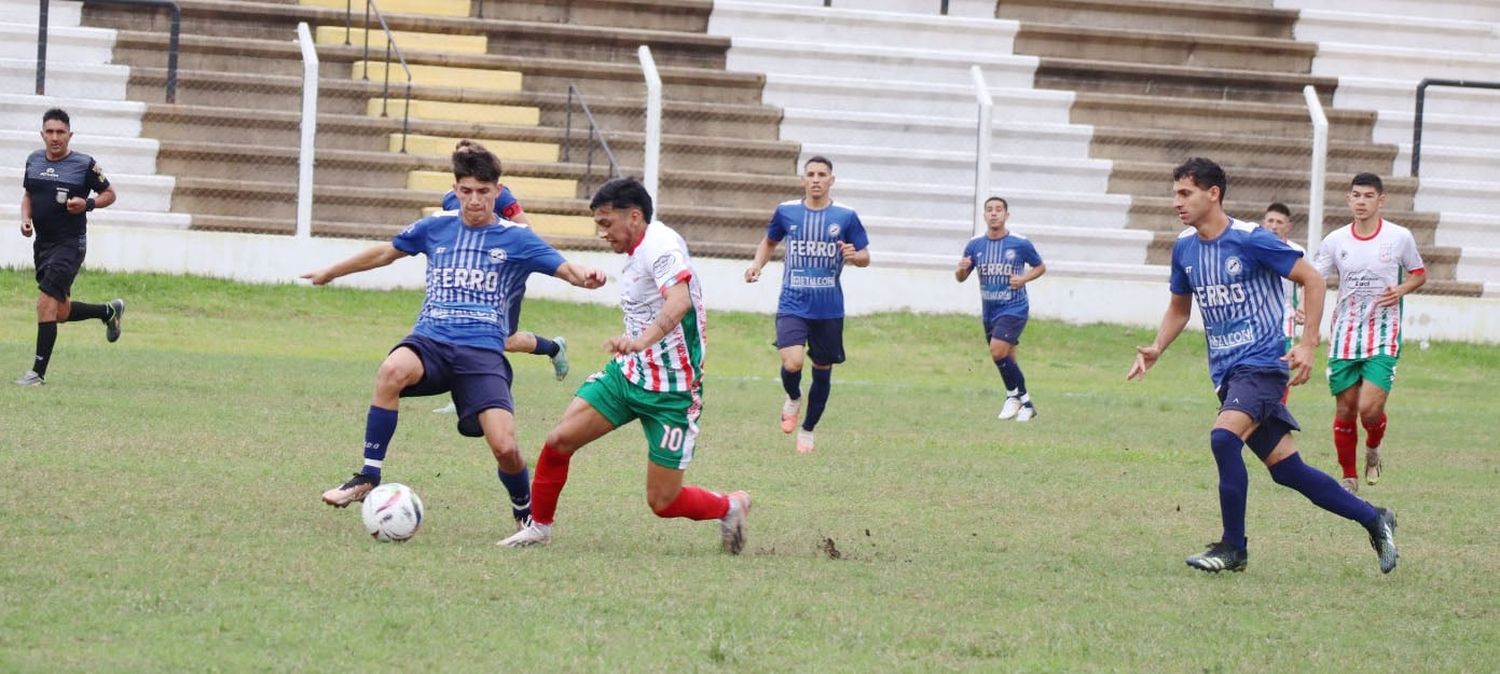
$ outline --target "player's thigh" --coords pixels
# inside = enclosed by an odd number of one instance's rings
[[[799,371],[803,365],[804,349],[808,341],[809,333],[809,321],[799,316],[785,315],[777,315],[775,319],[775,337],[773,344],[780,352],[784,368],[794,371]]]
[[[1353,395],[1357,397],[1359,384],[1363,378],[1364,359],[1351,359],[1329,358],[1326,371],[1331,395],[1338,396],[1354,388]]]
[[[384,388],[404,389],[421,381],[425,372],[425,368],[422,357],[415,349],[403,344],[393,349],[382,362],[377,373],[377,386]]]
[[[1224,429],[1230,431],[1243,440],[1249,436],[1257,427],[1256,421],[1246,412],[1236,409],[1221,409],[1215,420],[1213,430]]]
[[[783,368],[791,372],[800,372],[805,365],[806,353],[805,347],[798,345],[779,349],[779,354]]]
[[[1377,355],[1364,360],[1361,367],[1361,376],[1362,384],[1361,396],[1362,400],[1369,388],[1378,388],[1381,392],[1383,402],[1384,396],[1393,390],[1398,362],[1397,358],[1386,355]]]
[[[630,389],[637,388],[626,380],[617,363],[611,360],[603,370],[588,377],[576,392],[576,396],[567,409],[558,424],[549,435],[547,442],[559,451],[571,452],[636,418],[636,412],[632,408],[629,398]]]
[[[40,291],[45,295],[58,302],[66,302],[71,294],[71,287],[80,271],[86,252],[86,245],[81,238],[77,241],[59,242],[37,250],[35,255],[37,284]]]
[[[587,400],[581,397],[575,397],[566,409],[562,417],[546,438],[546,443],[556,451],[566,454],[572,453],[614,430],[618,425],[605,416]]]
[[[843,318],[808,320],[809,331],[808,336],[808,356],[816,366],[831,366],[845,362],[844,344],[843,340],[844,322]]]
[[[995,340],[1008,344],[1012,349],[1020,343],[1027,321],[1025,317],[1010,315],[1000,315],[991,323],[989,335],[991,339],[992,347]]]
[[[1367,380],[1359,386],[1358,412],[1361,417],[1368,419],[1378,418],[1384,411],[1390,393],[1389,389],[1382,387],[1374,381]]]
[[[699,432],[698,422],[702,411],[702,399],[699,390],[687,392],[650,392],[641,390],[635,400],[637,410],[647,442],[650,463],[672,470],[684,470],[692,462]]]

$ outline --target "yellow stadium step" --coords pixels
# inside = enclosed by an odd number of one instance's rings
[[[495,153],[502,160],[502,167],[506,161],[557,162],[560,156],[560,148],[557,144],[516,141],[492,140],[477,140],[489,150]],[[425,135],[409,135],[406,139],[407,152],[411,154],[440,155],[450,155],[460,139]],[[400,134],[392,134],[389,139],[389,152],[400,152],[402,140]]]
[[[502,177],[502,181],[522,202],[524,208],[524,198],[560,198],[569,199],[577,197],[577,184],[575,180],[515,176],[517,177]],[[413,171],[409,173],[407,189],[421,191],[444,192],[451,188],[454,181],[451,173],[440,171]]]
[[[434,16],[465,17],[470,16],[471,5],[469,0],[379,0],[376,4],[382,15],[397,14],[413,14]],[[304,6],[334,8],[342,10],[348,7],[356,16],[356,20],[363,22],[365,2],[360,0],[299,0],[299,4]]]
[[[592,237],[597,233],[593,220],[585,216],[575,216],[546,213],[532,213],[528,212],[526,216],[530,220],[532,229],[545,238],[549,236]],[[438,206],[422,208],[422,216],[431,216],[442,209]]]
[[[514,106],[411,100],[410,105],[410,117],[418,119],[497,124],[519,126],[536,126],[540,121],[540,109],[527,106]],[[371,98],[367,107],[367,114],[371,116],[381,116],[383,109],[389,117],[401,119],[407,101],[393,96],[388,103],[378,98]]]
[[[395,43],[404,53],[416,51],[434,51],[448,53],[483,54],[487,52],[487,36],[457,35],[393,31]],[[347,37],[353,47],[362,49],[365,45],[365,32],[362,28],[346,32],[344,26],[318,26],[315,32],[315,40],[318,44],[331,45],[343,45]],[[382,54],[386,46],[386,36],[384,30],[372,30],[369,35],[369,47],[372,54]]]
[[[521,91],[522,75],[518,72],[493,69],[422,65],[410,65],[413,85],[442,86],[499,91]],[[367,66],[370,81],[384,81],[386,70],[385,61],[357,61],[352,64],[351,75],[354,79],[363,78]],[[398,63],[392,63],[390,75],[392,83],[405,83],[405,72]],[[402,44],[398,36],[398,45]]]

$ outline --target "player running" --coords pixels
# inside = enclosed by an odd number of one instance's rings
[[[1356,416],[1366,430],[1365,480],[1370,486],[1378,483],[1383,467],[1381,443],[1387,429],[1385,405],[1392,388],[1402,344],[1403,297],[1426,283],[1425,267],[1410,230],[1382,218],[1380,211],[1385,201],[1383,181],[1372,173],[1360,173],[1353,178],[1348,198],[1354,221],[1328,234],[1314,256],[1314,265],[1323,276],[1338,273],[1339,293],[1333,314],[1327,375],[1336,406],[1333,433],[1336,454],[1343,473],[1342,484],[1351,491],[1357,490],[1357,433]]]
[[[1186,559],[1188,566],[1209,572],[1245,570],[1248,555],[1245,522],[1248,476],[1240,454],[1245,444],[1264,462],[1275,482],[1296,490],[1323,509],[1364,525],[1385,574],[1396,567],[1395,512],[1374,506],[1342,489],[1330,476],[1303,463],[1290,432],[1300,428],[1281,399],[1287,384],[1305,383],[1310,373],[1326,289],[1322,276],[1300,254],[1257,225],[1231,219],[1221,208],[1227,182],[1223,169],[1210,160],[1194,157],[1174,170],[1174,205],[1181,221],[1189,227],[1178,236],[1171,257],[1171,300],[1153,344],[1137,348],[1137,355],[1126,379],[1141,378],[1187,325],[1195,297],[1205,326],[1209,368],[1221,405],[1209,439],[1218,470],[1223,536],[1205,550]],[[1288,278],[1304,287],[1306,322],[1298,345],[1285,353],[1280,335],[1282,278]]]
[[[412,333],[395,346],[380,366],[366,422],[363,468],[349,480],[322,493],[323,502],[339,508],[360,500],[381,482],[383,462],[396,428],[400,398],[450,392],[460,414],[460,430],[467,435],[483,435],[497,462],[499,479],[507,491],[518,530],[529,520],[531,498],[526,464],[516,445],[510,384],[511,368],[504,355],[510,294],[530,273],[546,273],[583,288],[599,288],[607,278],[602,271],[571,263],[529,229],[497,217],[493,205],[499,193],[500,164],[492,154],[483,150],[453,153],[454,188],[462,203],[461,212],[442,212],[415,222],[388,243],[378,244],[333,265],[302,276],[318,286],[340,277],[385,266],[405,256],[421,253],[427,257],[426,296]]]
[[[648,444],[646,491],[648,505],[658,517],[719,521],[722,549],[733,555],[743,550],[750,495],[743,491],[722,494],[683,483],[685,470],[694,457],[702,407],[701,389],[706,324],[700,282],[683,238],[667,225],[653,220],[652,198],[641,183],[634,178],[614,178],[600,187],[590,205],[600,235],[615,252],[627,255],[621,278],[625,333],[609,340],[606,347],[615,357],[582,385],[555,428],[548,434],[537,462],[531,524],[497,543],[511,548],[548,544],[558,499],[567,480],[571,457],[581,448],[623,425],[639,418]]]
[[[845,263],[864,268],[870,264],[867,235],[856,211],[833,201],[830,193],[835,181],[831,160],[818,155],[806,160],[801,178],[805,198],[781,203],[773,214],[750,267],[745,272],[746,283],[755,283],[779,242],[786,240],[783,282],[777,313],[775,346],[779,349],[782,363],[780,374],[787,397],[781,411],[781,430],[787,434],[796,429],[802,401],[800,385],[805,356],[810,357],[814,365],[807,414],[797,435],[797,451],[805,454],[814,450],[814,430],[824,411],[831,391],[831,367],[844,361],[843,336],[844,308],[841,275]]]
[[[1027,238],[1007,231],[1008,201],[994,195],[984,202],[984,212],[987,228],[985,235],[975,237],[967,244],[954,276],[962,284],[977,268],[981,289],[983,324],[991,355],[1006,388],[1006,397],[997,418],[1004,420],[1030,421],[1037,414],[1026,387],[1025,379],[1014,355],[1029,316],[1029,302],[1025,285],[1046,273],[1046,267],[1034,246]]]

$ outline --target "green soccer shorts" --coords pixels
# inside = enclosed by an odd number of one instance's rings
[[[698,421],[702,408],[701,387],[690,391],[659,392],[649,391],[627,380],[616,361],[610,361],[603,370],[590,376],[579,388],[576,395],[588,403],[617,428],[640,418],[648,444],[649,458],[656,465],[675,470],[684,470],[692,460],[698,433]]]
[[[1377,355],[1372,357],[1357,359],[1343,359],[1331,358],[1328,362],[1327,375],[1331,392],[1335,396],[1362,381],[1367,381],[1378,386],[1387,392],[1392,390],[1396,374],[1397,358],[1387,355]]]

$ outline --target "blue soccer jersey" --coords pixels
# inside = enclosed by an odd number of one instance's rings
[[[819,210],[808,209],[799,199],[779,204],[769,223],[765,237],[774,242],[785,242],[784,275],[778,310],[778,315],[789,315],[809,319],[843,318],[844,305],[840,276],[845,263],[839,244],[850,243],[859,251],[869,246],[866,232],[855,210],[835,203]]]
[[[1225,231],[1214,240],[1203,241],[1193,229],[1185,230],[1177,239],[1172,252],[1170,288],[1175,295],[1195,295],[1205,328],[1210,376],[1216,387],[1232,368],[1239,366],[1286,369],[1287,364],[1281,360],[1286,348],[1282,332],[1283,304],[1282,278],[1289,274],[1302,253],[1293,249],[1257,224],[1231,220]]]
[[[479,227],[466,227],[458,215],[441,213],[415,222],[392,240],[393,247],[412,255],[420,253],[427,255],[426,297],[412,332],[443,342],[502,351],[510,329],[511,298],[523,290],[527,276],[532,273],[554,274],[565,258],[528,228],[505,222]]]
[[[508,220],[523,212],[522,207],[507,186],[502,185],[495,207],[495,212]],[[449,190],[443,197],[441,202],[443,210],[452,211],[457,211],[461,210],[460,202],[454,190]]]
[[[1026,266],[1036,267],[1043,263],[1034,246],[1026,237],[1010,233],[998,239],[992,239],[984,235],[971,239],[964,250],[964,256],[973,262],[973,270],[978,274],[981,291],[984,324],[989,327],[999,316],[1014,316],[1025,318],[1029,317],[1029,302],[1026,288],[1011,289],[1010,283],[1012,276],[1024,273]]]

